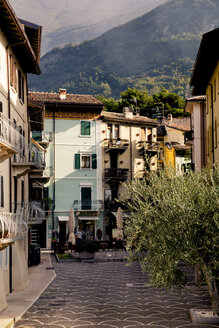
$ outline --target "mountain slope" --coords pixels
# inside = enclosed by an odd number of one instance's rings
[[[100,36],[101,34],[114,27],[129,21],[145,13],[166,1],[167,0],[140,0],[136,1],[132,0],[64,0],[10,0],[11,3],[18,17],[31,21],[43,26],[43,33],[42,52],[44,53],[55,47],[64,45],[69,42],[78,43],[85,40]]]
[[[171,0],[143,16],[121,26],[111,30],[99,37],[76,46],[68,45],[62,49],[54,49],[41,59],[42,76],[31,78],[30,88],[37,90],[56,90],[60,87],[67,87],[68,91],[84,93],[102,93],[106,95],[118,96],[121,90],[129,86],[134,86],[156,90],[157,86],[162,85],[181,94],[185,88],[186,80],[190,74],[189,69],[192,65],[195,58],[202,34],[219,25],[219,0]],[[175,89],[173,84],[178,84]]]

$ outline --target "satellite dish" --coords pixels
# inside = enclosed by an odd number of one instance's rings
[[[168,142],[166,142],[165,145],[170,151],[172,148],[172,144]]]

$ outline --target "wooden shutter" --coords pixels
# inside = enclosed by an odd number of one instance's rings
[[[81,197],[82,205],[82,209],[91,209],[91,187],[82,187],[81,190]]]
[[[92,154],[92,169],[97,169],[97,155],[96,154]]]
[[[75,154],[75,169],[80,169],[80,154]]]
[[[81,121],[81,135],[90,135],[90,122],[88,121]]]

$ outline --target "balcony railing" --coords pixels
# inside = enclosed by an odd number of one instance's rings
[[[110,169],[105,169],[105,176],[106,182],[110,180],[125,181],[128,177],[128,171],[130,170],[126,169],[122,169],[112,168],[108,168]]]
[[[103,209],[103,204],[102,200],[90,201],[92,200],[85,200],[83,201],[75,200],[73,204],[73,209],[77,211],[99,211]]]
[[[23,219],[23,216],[16,213],[17,214],[14,213],[0,212],[0,247],[1,249],[1,245],[5,245],[9,244],[13,242],[17,239],[22,238],[25,234],[28,228],[27,225]]]
[[[103,147],[104,147],[106,152],[114,150],[119,150],[117,151],[123,152],[128,148],[129,144],[129,140],[127,139],[114,138],[112,139],[104,139],[104,142]]]
[[[43,131],[32,131],[32,138],[36,141],[40,143],[46,143],[44,144],[48,143],[52,141],[52,132],[50,131],[51,132]]]
[[[43,169],[43,173],[42,177],[45,178],[50,178],[52,176],[53,172],[53,167],[51,166],[46,166],[44,170]]]
[[[27,224],[32,225],[37,224],[41,224],[42,222],[46,217],[51,206],[52,206],[52,202],[40,201],[30,201],[32,202],[24,203],[15,203],[14,205],[14,209],[17,215],[20,215]]]
[[[14,122],[7,117],[1,113],[0,114],[0,145],[10,150],[15,153],[21,152],[25,144],[25,140],[24,136],[20,133],[20,129],[16,126]]]
[[[36,145],[32,144],[29,144],[22,148],[24,149],[18,154],[14,155],[13,161],[13,165],[16,166],[25,165],[25,166],[29,165],[33,165],[37,167],[35,168],[43,168],[45,165],[45,152],[39,149]]]
[[[137,145],[138,148],[140,153],[143,155],[144,153],[148,151],[149,152],[158,152],[160,143],[159,142],[149,141],[139,141]]]

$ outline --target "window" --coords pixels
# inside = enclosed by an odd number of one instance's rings
[[[90,155],[82,155],[81,158],[81,167],[82,169],[86,169],[91,168],[91,159]]]
[[[13,87],[16,92],[17,90],[17,75],[16,64],[15,64],[13,56],[11,54],[10,59],[10,83],[11,87]]]
[[[75,154],[75,169],[96,169],[97,167],[97,158],[96,154]]]
[[[217,136],[217,119],[215,119],[215,132],[214,130],[215,134],[215,148],[217,148],[218,139]]]
[[[23,104],[24,102],[24,78],[20,70],[18,72],[18,90],[19,98],[22,102]]]
[[[81,135],[84,136],[89,136],[91,135],[90,130],[90,121],[81,121]]]
[[[2,113],[3,105],[1,101],[0,104],[0,113]]]
[[[0,176],[0,206],[3,207],[4,207],[4,183],[3,176]]]
[[[8,251],[8,247],[6,247],[5,250],[5,270],[9,269],[8,268],[8,258],[9,254]]]

